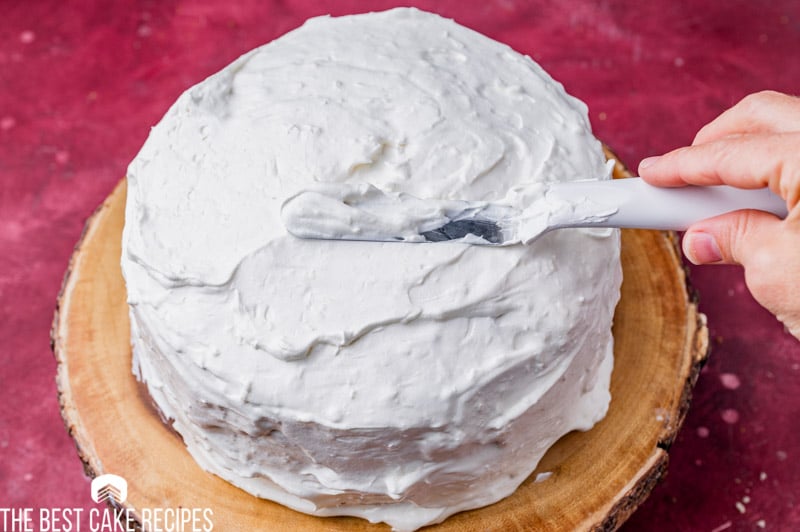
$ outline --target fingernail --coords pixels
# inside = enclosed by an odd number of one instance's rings
[[[641,169],[645,169],[651,166],[655,163],[656,163],[659,158],[660,160],[660,156],[653,156],[646,158],[641,161],[639,167]]]
[[[685,235],[683,248],[685,253],[691,262],[695,264],[706,264],[720,262],[723,258],[720,249],[714,237],[707,233],[698,232],[696,233],[689,233]]]

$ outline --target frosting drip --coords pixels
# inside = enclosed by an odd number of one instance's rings
[[[452,244],[424,245],[299,240],[285,231],[279,213],[285,199],[314,185],[360,183],[424,198],[519,202],[539,183],[607,176],[600,144],[592,135],[584,107],[529,58],[448,20],[412,9],[337,18],[321,17],[252,52],[184,93],[155,128],[130,167],[122,261],[130,308],[134,370],[202,467],[257,495],[317,515],[355,515],[410,530],[506,497],[529,475],[546,449],[567,431],[590,429],[606,412],[613,343],[610,327],[621,278],[617,231],[566,230],[547,234],[531,245],[494,248]]]

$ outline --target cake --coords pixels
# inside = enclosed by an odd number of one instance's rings
[[[406,531],[440,521],[459,511],[489,505],[511,494],[528,477],[551,444],[572,430],[588,430],[606,414],[613,361],[612,321],[621,281],[618,230],[567,229],[548,233],[532,244],[493,248],[459,243],[411,244],[297,239],[281,224],[280,209],[286,198],[316,184],[365,184],[422,198],[485,200],[513,205],[531,201],[547,182],[610,177],[601,145],[592,134],[585,107],[527,56],[437,15],[406,8],[341,18],[321,17],[250,53],[183,93],[155,127],[129,168],[122,265],[128,293],[134,371],[200,466],[252,494],[316,516],[353,515]]]

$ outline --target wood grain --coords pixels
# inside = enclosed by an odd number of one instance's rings
[[[486,508],[460,513],[431,528],[440,531],[533,530],[615,530],[636,509],[667,469],[668,450],[684,418],[699,370],[707,355],[708,339],[704,316],[696,310],[672,234],[650,231],[624,230],[622,240],[623,283],[621,301],[614,316],[615,366],[611,384],[612,401],[607,417],[590,431],[566,434],[544,457],[537,470],[511,497]],[[159,507],[212,508],[215,530],[324,531],[389,530],[385,525],[374,525],[353,517],[321,518],[305,515],[251,495],[198,468],[179,439],[156,415],[132,374],[125,286],[120,271],[121,236],[127,183],[123,180],[89,220],[73,255],[59,298],[52,333],[53,349],[58,362],[57,381],[63,418],[89,476],[112,472],[129,480],[127,506],[139,517],[138,509]],[[553,473],[546,481],[533,482],[540,472]],[[614,173],[622,176],[626,171],[619,165]]]

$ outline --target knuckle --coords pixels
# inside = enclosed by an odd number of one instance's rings
[[[757,215],[756,211],[744,211],[735,218],[735,223],[730,226],[728,237],[728,253],[733,261],[751,267],[759,266],[771,253],[768,246],[764,251],[760,250],[756,253],[752,252],[752,248],[759,243],[753,241],[756,239]]]
[[[795,161],[787,161],[781,166],[779,180],[780,178],[779,193],[785,199],[790,210],[794,208],[800,199],[800,165]]]
[[[779,107],[786,102],[786,95],[770,90],[766,90],[750,94],[741,99],[739,103],[735,105],[732,111],[743,120],[750,121],[760,117],[768,116],[773,113],[775,109]]]
[[[740,105],[751,108],[759,108],[773,103],[779,99],[783,99],[784,95],[772,90],[764,90],[753,93],[746,96],[740,101]]]
[[[800,98],[772,90],[764,90],[745,96],[734,108],[746,115],[758,115],[772,111],[771,116],[776,117],[787,112],[796,112],[795,109],[800,107]]]

